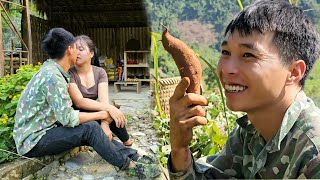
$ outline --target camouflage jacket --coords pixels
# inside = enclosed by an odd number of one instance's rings
[[[307,97],[303,91],[301,91],[286,112],[280,128],[274,137],[266,143],[262,136],[256,130],[246,116],[237,120],[238,125],[230,135],[223,150],[218,155],[200,158],[196,163],[193,162],[185,172],[170,173],[171,179],[226,179],[230,178],[247,179],[253,179],[257,178],[272,179],[320,178],[320,156],[319,152],[320,146],[320,110],[314,104],[312,100]],[[169,158],[168,165],[169,170],[171,170],[170,163],[172,158]]]
[[[22,155],[28,152],[36,145],[43,135],[45,135],[46,131],[57,126],[57,121],[64,126],[73,127],[79,125],[79,112],[74,110],[72,107],[72,102],[68,93],[68,80],[71,76],[65,73],[59,64],[52,60],[47,60],[37,73],[31,79],[22,93],[17,106],[15,118],[15,122],[13,134],[17,149],[17,152]]]

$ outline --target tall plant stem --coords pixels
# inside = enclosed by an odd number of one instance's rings
[[[158,63],[158,50],[157,39],[155,38],[159,37],[157,38],[161,37],[161,35],[157,33],[151,32],[152,42],[152,53],[154,62],[154,70],[155,88],[155,93],[156,99],[157,111],[160,115],[161,118],[165,118],[165,114],[162,111],[160,100],[159,93],[159,80]]]
[[[225,101],[223,94],[222,86],[219,80],[218,76],[216,72],[216,67],[213,67],[205,58],[200,55],[201,54],[196,53],[197,56],[207,64],[207,65],[214,74],[215,81],[217,82],[219,90],[223,105],[223,112],[225,120],[226,120],[227,128],[228,136],[230,133],[228,119],[227,120],[226,111],[227,111]]]

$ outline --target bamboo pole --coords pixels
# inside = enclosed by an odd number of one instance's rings
[[[4,75],[4,57],[3,46],[3,42],[2,27],[2,18],[1,11],[2,11],[0,7],[0,77],[3,77]],[[2,3],[1,1],[0,3]]]
[[[23,6],[23,5],[12,2],[11,1],[1,0],[1,2],[10,3],[8,4],[13,4],[22,8],[25,8],[25,6]]]
[[[29,0],[25,0],[24,3],[25,1],[26,13],[27,22],[28,36],[28,45],[29,51],[28,56],[29,54],[28,59],[27,65],[28,64],[30,64],[30,61],[33,61],[32,56],[32,40],[31,29],[30,14],[29,4]]]
[[[7,9],[7,12],[14,11],[21,11],[25,9],[23,8],[16,8],[14,9]]]
[[[21,36],[18,32],[18,31],[15,26],[13,22],[11,20],[9,15],[5,9],[1,1],[0,5],[3,10],[4,10],[5,14],[8,19],[7,21],[4,17],[4,19],[10,28],[15,34],[16,35],[17,35],[19,39],[26,48],[28,50],[29,50],[27,46],[23,40]]]

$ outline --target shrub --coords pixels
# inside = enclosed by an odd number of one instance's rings
[[[320,84],[320,73],[319,75],[320,69],[320,59],[318,59],[308,77],[306,81],[306,83],[304,89],[305,93],[311,98],[312,98],[315,103],[319,108],[320,106],[320,90],[319,92]]]
[[[11,75],[7,75],[1,78],[0,79],[0,138],[1,136],[0,143],[0,163],[13,160],[18,157],[13,154],[16,153],[16,149],[15,144],[13,138],[13,134],[14,118],[18,101],[23,90],[34,74],[40,69],[41,63],[38,63],[38,65],[34,66],[32,64],[23,66],[18,69],[16,74]],[[9,152],[14,152],[10,154]]]

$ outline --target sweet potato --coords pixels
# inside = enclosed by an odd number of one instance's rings
[[[162,35],[162,43],[165,50],[171,54],[179,70],[181,78],[182,77],[188,77],[190,80],[190,85],[187,90],[186,92],[189,93],[195,93],[200,94],[201,92],[200,82],[202,75],[202,70],[201,65],[199,60],[196,56],[195,52],[191,49],[182,41],[174,37],[169,33],[167,28],[165,28],[165,30]]]

